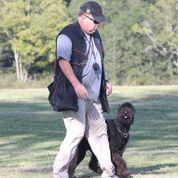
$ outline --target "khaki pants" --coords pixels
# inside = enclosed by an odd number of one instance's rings
[[[61,145],[58,153],[54,161],[53,168],[53,174],[54,178],[68,178],[68,167],[70,162],[74,156],[77,147],[79,143],[84,136],[85,135],[93,151],[96,156],[103,171],[102,178],[108,178],[113,177],[114,173],[114,167],[111,161],[111,157],[110,152],[108,140],[106,124],[102,114],[101,104],[95,103],[88,101],[80,100],[79,98],[78,102],[79,106],[79,112],[69,111],[62,112],[66,129],[66,135]]]

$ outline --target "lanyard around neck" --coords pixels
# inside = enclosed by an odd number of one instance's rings
[[[90,51],[90,48],[95,61],[96,63],[96,55],[94,49],[94,42],[91,36],[90,37],[89,44],[88,55]]]

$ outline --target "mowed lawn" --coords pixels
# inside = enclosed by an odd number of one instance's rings
[[[65,130],[60,113],[54,112],[51,108],[47,100],[48,93],[47,89],[1,89],[0,92],[0,178],[52,178],[52,164],[61,142],[65,134]],[[113,94],[109,97],[110,109],[110,113],[105,115],[106,119],[115,117],[118,105],[126,101],[130,102],[135,106],[136,110],[135,122],[131,129],[131,135],[129,145],[125,152],[124,157],[128,164],[130,171],[134,176],[134,178],[178,178],[178,86],[139,86],[135,87],[113,87]],[[90,154],[89,152],[85,159],[76,170],[76,174],[81,178],[99,178],[100,176],[89,170],[87,166]]]

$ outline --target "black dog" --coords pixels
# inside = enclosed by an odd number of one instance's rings
[[[135,112],[134,106],[130,103],[126,102],[119,106],[118,110],[118,114],[116,119],[110,119],[106,120],[108,132],[108,136],[111,153],[111,158],[115,168],[116,175],[117,175],[121,178],[130,178],[132,177],[129,172],[127,165],[122,156],[126,148],[129,138],[129,131],[130,127],[134,120],[134,116]],[[76,154],[70,164],[69,169],[69,177],[72,178],[76,178],[74,175],[75,170],[76,166],[84,159],[87,150],[90,150],[92,153],[91,159],[89,163],[89,168],[95,172],[99,173],[99,174],[103,173],[98,163],[98,161],[96,157],[92,151],[88,142],[84,137],[78,146]]]

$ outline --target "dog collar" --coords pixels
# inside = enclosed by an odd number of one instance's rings
[[[127,133],[123,133],[123,137],[126,138],[127,138],[129,134]]]
[[[124,138],[126,138],[130,135],[129,134],[128,132],[122,132],[118,126],[117,129],[119,132],[120,133],[122,134]]]
[[[118,123],[116,122],[114,123],[117,125],[115,125],[117,128],[118,132],[122,134],[124,138],[127,138],[129,136],[129,132],[125,132],[121,131]]]

